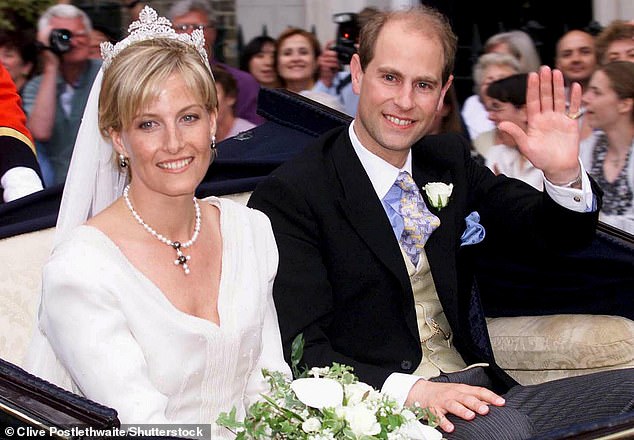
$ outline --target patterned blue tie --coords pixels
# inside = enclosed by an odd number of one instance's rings
[[[401,196],[398,207],[398,213],[403,217],[404,228],[400,238],[400,243],[414,265],[418,264],[419,257],[426,242],[432,233],[440,224],[440,219],[429,211],[422,197],[418,188],[409,173],[402,170],[394,184],[401,189]]]

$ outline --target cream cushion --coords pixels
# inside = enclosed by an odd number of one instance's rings
[[[624,317],[600,315],[551,315],[545,316],[489,318],[487,320],[492,345],[497,363],[519,382],[526,385],[605,370],[630,367],[634,366],[634,322]]]
[[[0,240],[0,265],[2,272],[0,279],[0,357],[5,360],[21,366],[25,354],[28,347],[35,321],[36,312],[39,301],[41,286],[41,270],[51,251],[54,232],[54,227],[34,232],[11,237]]]

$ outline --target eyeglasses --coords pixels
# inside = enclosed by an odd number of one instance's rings
[[[185,23],[187,24],[173,25],[174,29],[178,32],[190,32],[196,29],[205,31],[204,30],[209,28],[213,28],[213,25],[207,24],[201,24]]]

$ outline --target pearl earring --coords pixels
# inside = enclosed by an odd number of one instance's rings
[[[119,154],[118,157],[118,163],[120,168],[124,169],[128,167],[129,165],[129,158],[122,154]]]
[[[216,146],[216,139],[215,135],[212,135],[210,147],[211,151],[211,154],[210,161],[214,161],[218,154],[218,152]]]

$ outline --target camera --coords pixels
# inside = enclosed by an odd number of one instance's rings
[[[49,47],[51,51],[58,55],[68,52],[71,48],[72,32],[67,29],[52,29],[50,33],[49,40]]]
[[[333,15],[333,22],[338,24],[336,40],[335,46],[331,48],[337,52],[338,60],[341,65],[348,65],[352,57],[356,52],[355,43],[356,45],[359,35],[358,14],[354,13],[341,13]]]

